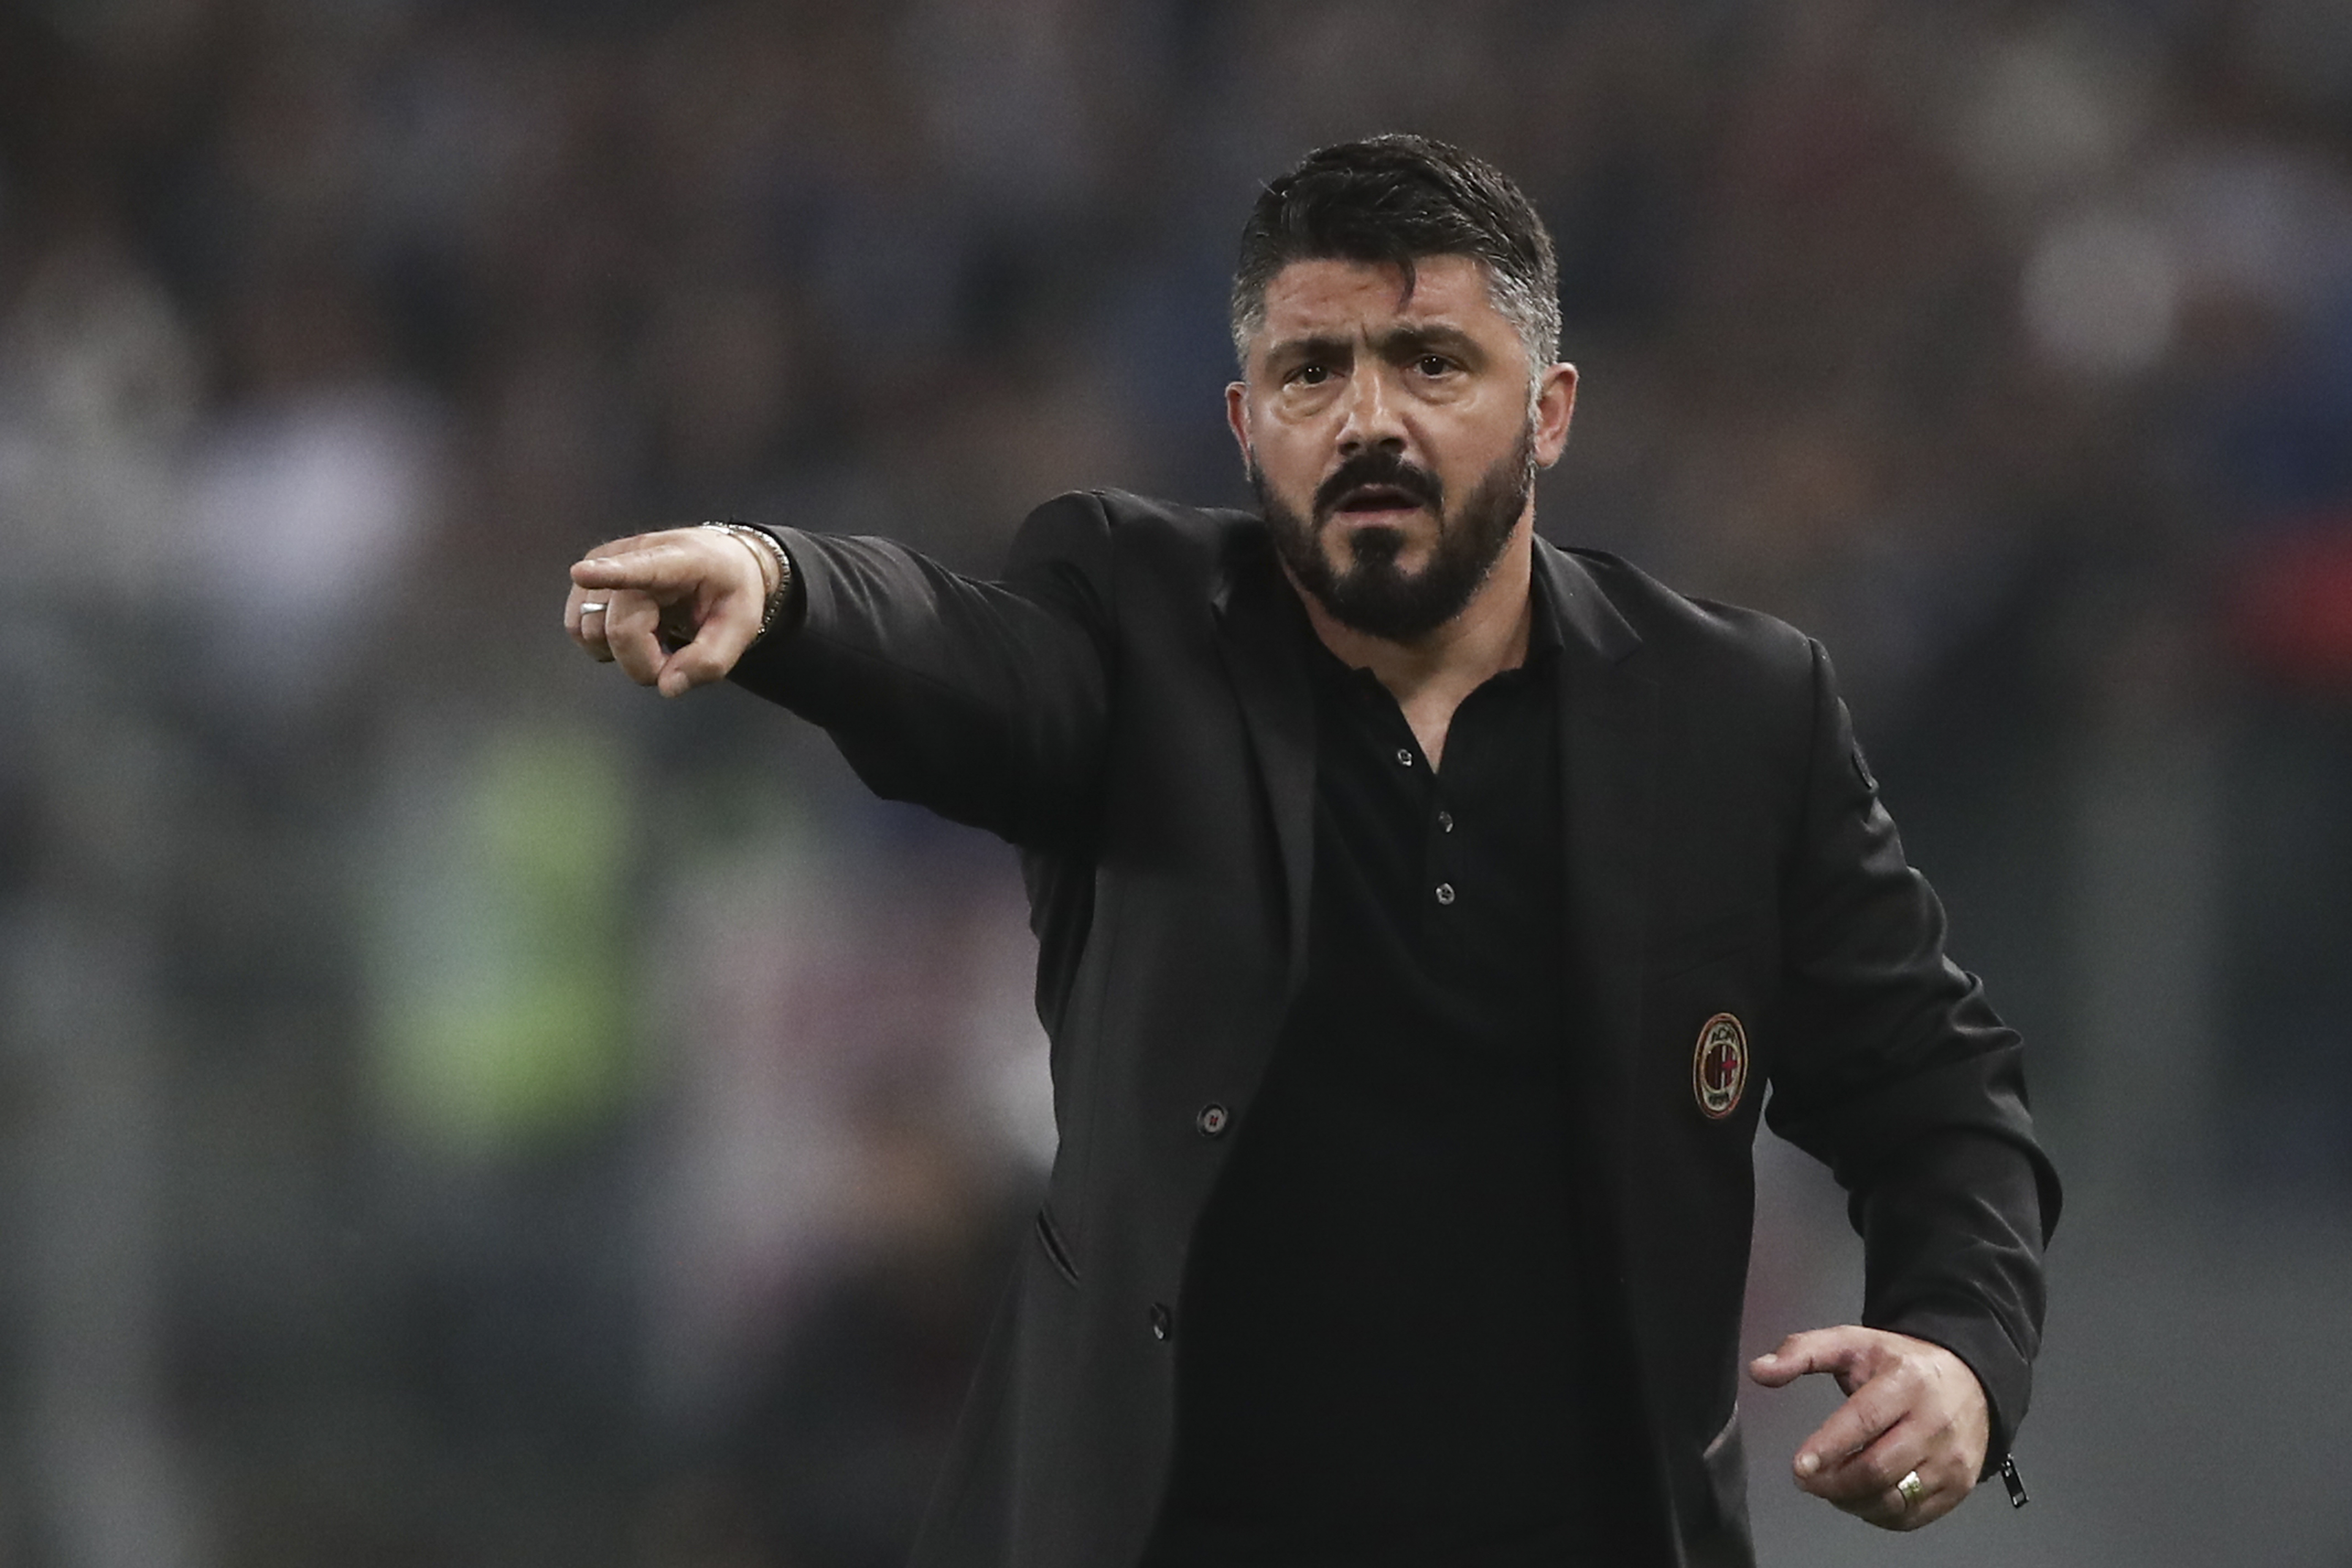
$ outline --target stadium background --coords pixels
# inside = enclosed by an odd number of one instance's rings
[[[1829,641],[1912,854],[1948,896],[1960,954],[2034,1042],[2036,1101],[2072,1189],[2037,1403],[2018,1455],[2037,1501],[2012,1517],[1995,1488],[1927,1535],[1896,1542],[1798,1497],[1781,1468],[1831,1391],[1750,1396],[1754,1508],[1767,1564],[2352,1564],[2352,7],[2338,0],[0,0],[0,1563],[75,1567],[896,1564],[1050,1132],[1010,853],[864,796],[818,736],[733,691],[664,705],[581,660],[557,630],[562,565],[588,542],[652,522],[730,513],[893,533],[984,571],[1030,504],[1078,485],[1234,499],[1222,290],[1250,186],[1318,141],[1399,127],[1459,139],[1517,174],[1557,229],[1582,418],[1541,503],[1548,532],[1624,552],[1683,587],[1779,611]],[[1823,1177],[1768,1144],[1750,1338],[1851,1315],[1859,1258]]]

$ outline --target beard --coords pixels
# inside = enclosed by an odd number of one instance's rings
[[[1319,486],[1313,499],[1311,518],[1303,518],[1276,496],[1253,461],[1248,473],[1280,558],[1296,580],[1337,622],[1359,633],[1395,642],[1414,642],[1461,613],[1486,580],[1526,508],[1535,473],[1530,425],[1511,453],[1487,471],[1456,509],[1448,512],[1439,477],[1383,448],[1352,457]],[[1429,559],[1419,571],[1408,574],[1398,563],[1407,539],[1401,530],[1385,526],[1360,529],[1349,535],[1348,563],[1337,566],[1321,546],[1321,537],[1346,495],[1369,484],[1392,487],[1424,505],[1438,520],[1438,531]]]

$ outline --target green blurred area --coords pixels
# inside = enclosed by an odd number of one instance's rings
[[[634,802],[611,735],[585,728],[525,727],[488,736],[459,758],[428,816],[388,847],[373,969],[376,1088],[390,1122],[429,1150],[471,1157],[560,1146],[614,1120],[646,1079],[633,975],[639,955],[626,918],[635,865]]]

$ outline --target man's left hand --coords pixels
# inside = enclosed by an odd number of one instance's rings
[[[1799,1449],[1793,1467],[1797,1486],[1883,1529],[1907,1531],[1935,1521],[1957,1506],[1973,1488],[1983,1466],[1989,1437],[1989,1414],[1981,1387],[1965,1363],[1942,1346],[1898,1333],[1849,1325],[1793,1334],[1749,1365],[1757,1383],[1777,1388],[1813,1372],[1832,1373],[1848,1398]],[[1915,1501],[1897,1489],[1902,1479],[1916,1470],[1920,1489]]]

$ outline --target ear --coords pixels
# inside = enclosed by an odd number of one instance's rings
[[[1226,415],[1229,426],[1235,439],[1246,470],[1252,463],[1252,449],[1248,426],[1247,391],[1245,384],[1237,381],[1228,384],[1225,390]]]
[[[1564,450],[1570,431],[1579,378],[1575,365],[1559,362],[1542,371],[1542,384],[1537,397],[1533,430],[1533,454],[1538,465],[1547,468],[1556,464]]]

